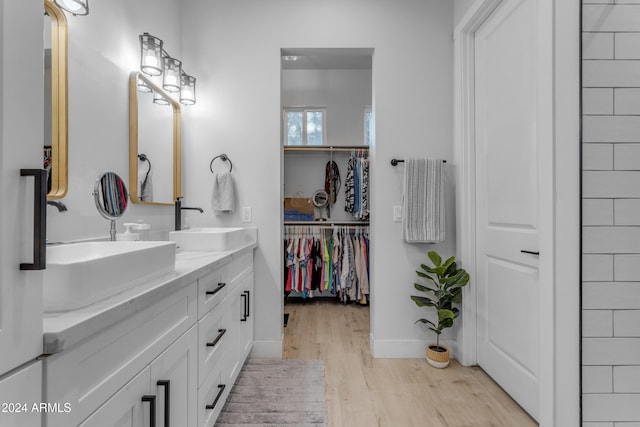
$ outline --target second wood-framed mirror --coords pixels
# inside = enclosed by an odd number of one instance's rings
[[[44,0],[44,100],[44,168],[48,173],[48,180],[47,199],[61,199],[66,195],[68,186],[68,102],[67,79],[67,49],[68,41],[67,20],[62,10],[51,0]]]
[[[176,199],[181,196],[181,113],[180,104],[161,88],[141,72],[135,71],[130,73],[129,84],[130,103],[129,107],[130,125],[129,133],[130,143],[130,175],[129,179],[130,199],[133,203],[152,205],[174,205]]]

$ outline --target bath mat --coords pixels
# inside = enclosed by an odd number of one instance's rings
[[[233,426],[246,427],[253,426],[257,427],[290,425],[316,427],[327,426],[328,420],[326,407],[324,378],[325,374],[323,360],[283,360],[249,359],[244,365],[221,413],[215,426],[226,427]]]

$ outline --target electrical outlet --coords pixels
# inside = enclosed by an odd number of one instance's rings
[[[250,207],[243,207],[242,210],[242,222],[252,222],[252,208]]]
[[[402,206],[393,206],[393,218],[394,222],[402,222],[403,217]]]

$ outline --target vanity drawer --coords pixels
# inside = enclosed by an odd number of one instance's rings
[[[45,413],[47,427],[68,427],[77,425],[105,402],[179,337],[195,324],[197,315],[197,286],[194,282],[150,306],[107,328],[63,352],[44,358],[44,402],[69,402],[72,410],[68,413]]]
[[[198,427],[209,427],[213,426],[221,411],[230,392],[232,386],[223,374],[221,366],[218,366],[209,376],[198,392]]]
[[[229,347],[228,341],[232,333],[231,326],[228,321],[227,297],[220,304],[204,316],[198,323],[198,338],[199,378],[198,387],[201,387],[203,383],[207,380],[210,373],[215,372],[219,367],[224,365],[224,357]]]
[[[241,276],[248,271],[253,271],[253,251],[249,251],[236,256],[235,255],[233,260],[227,265],[227,275],[229,282],[233,283]]]
[[[226,266],[224,266],[214,270],[198,279],[198,318],[201,318],[224,299],[228,293],[230,288],[230,283],[228,283]]]

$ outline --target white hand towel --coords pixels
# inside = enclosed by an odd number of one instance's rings
[[[403,199],[403,240],[408,243],[437,243],[445,240],[445,211],[444,194],[443,163],[441,159],[405,159]]]
[[[223,213],[231,213],[234,211],[235,201],[234,186],[233,179],[229,171],[215,172],[214,178],[212,200],[212,205],[214,213],[217,217]]]

